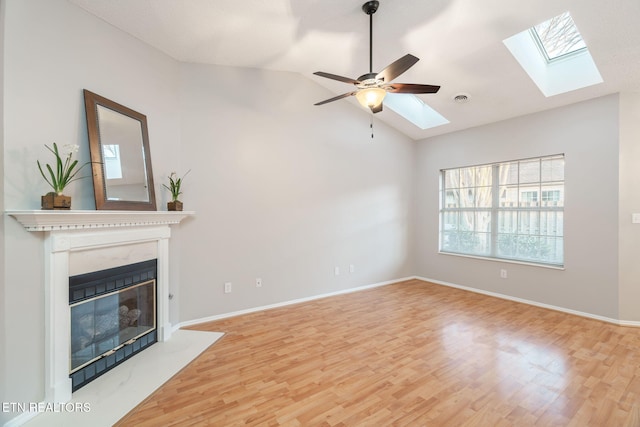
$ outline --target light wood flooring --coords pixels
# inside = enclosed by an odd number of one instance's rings
[[[226,332],[223,337],[120,421],[119,426],[479,426],[638,426],[640,398],[640,328],[624,327],[411,279],[406,282],[198,325],[192,329]]]

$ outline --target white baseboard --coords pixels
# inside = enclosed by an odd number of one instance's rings
[[[237,316],[280,307],[311,301],[334,296],[356,292],[364,290],[388,285],[416,278],[415,276],[411,276],[377,283],[338,291],[334,292],[307,297],[264,306],[254,307],[243,310],[216,315],[198,319],[181,322],[173,327],[174,331],[184,327],[219,320]]]
[[[442,281],[418,276],[413,276],[416,279],[436,284],[455,288],[476,293],[507,300],[521,303],[542,308],[553,310],[570,314],[614,324],[620,326],[640,327],[640,321],[626,321],[574,310],[558,306],[551,305],[498,293],[475,288]]]
[[[634,321],[618,320],[617,323],[620,326],[639,327],[640,327],[640,321]]]

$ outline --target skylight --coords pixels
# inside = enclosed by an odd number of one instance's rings
[[[540,24],[525,30],[502,41],[507,48],[546,97],[552,96],[591,86],[603,82],[597,67],[569,12],[566,12]]]
[[[533,27],[531,31],[539,44],[548,61],[552,61],[565,55],[585,49],[586,45],[575,24],[569,12],[566,12]]]
[[[414,95],[408,94],[401,94],[387,93],[384,102],[384,106],[388,107],[421,129],[427,129],[442,125],[449,123],[449,121],[432,108],[424,103],[421,99]]]

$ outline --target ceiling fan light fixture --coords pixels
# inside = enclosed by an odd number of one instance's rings
[[[378,107],[383,102],[386,92],[384,89],[377,87],[372,87],[359,90],[355,95],[358,101],[364,108],[371,109]]]

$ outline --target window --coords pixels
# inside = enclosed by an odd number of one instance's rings
[[[542,51],[547,61],[552,61],[566,55],[586,49],[586,45],[579,32],[569,12],[566,12],[533,27],[531,31]]]
[[[122,179],[122,167],[121,163],[119,145],[117,144],[103,144],[102,147],[103,151],[104,167],[106,179]]]
[[[528,202],[537,202],[538,198],[538,192],[536,191],[523,191],[521,194],[521,200]]]
[[[558,190],[550,190],[546,191],[542,191],[542,201],[549,201],[556,202],[560,201],[560,191]]]
[[[440,194],[440,252],[520,261],[557,266],[563,265],[564,156],[556,155],[545,157],[461,168],[442,170]]]

